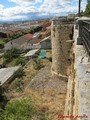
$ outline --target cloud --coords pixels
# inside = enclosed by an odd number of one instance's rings
[[[23,5],[27,6],[31,4],[36,4],[34,3],[42,2],[42,0],[9,0],[9,2],[13,2],[19,5]]]
[[[48,16],[61,16],[66,15],[70,13],[77,13],[78,9],[78,0],[53,0],[49,2],[49,0],[9,0],[9,2],[13,2],[17,4],[16,5],[15,7],[11,7],[7,8],[1,4],[0,5],[0,20],[14,20],[29,19],[42,18]],[[86,0],[83,0],[82,3],[82,10],[84,10],[86,5]],[[40,4],[37,8],[37,3],[38,5],[40,2]]]

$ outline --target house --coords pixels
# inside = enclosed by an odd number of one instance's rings
[[[74,20],[75,16],[75,14],[68,14],[67,19],[69,19]]]
[[[20,28],[15,28],[17,29],[12,29],[0,31],[0,36],[1,38],[5,38],[15,35],[19,33],[21,33],[22,29]]]
[[[46,30],[47,28],[47,27],[51,26],[51,22],[47,22],[49,23],[43,24],[42,29],[42,30]]]
[[[46,31],[41,32],[41,34],[42,38],[43,38],[47,37],[51,35],[51,29],[47,29]]]
[[[36,56],[39,51],[39,49],[33,49],[35,50],[31,50],[26,54],[23,56],[28,58],[29,58],[29,59],[33,57],[34,56]]]
[[[51,49],[51,36],[49,36],[45,38],[40,42],[41,45],[41,49]]]
[[[39,38],[40,36],[40,32],[36,32],[35,34],[34,32],[33,38]]]
[[[7,36],[4,32],[0,31],[0,38],[6,38]]]
[[[41,39],[37,38],[32,38],[30,41],[31,46],[32,44],[32,49],[40,49],[41,48],[40,41],[41,43]]]
[[[19,34],[17,33],[21,33],[22,29],[20,28],[16,28],[14,29],[10,29],[10,31],[12,31],[14,35]]]
[[[32,43],[31,45],[30,41],[33,37],[33,35],[31,34],[27,34],[25,35],[11,41],[6,44],[5,43],[4,49],[7,50],[12,48],[13,47],[17,48],[18,49],[25,49],[23,50],[28,49],[32,49]]]

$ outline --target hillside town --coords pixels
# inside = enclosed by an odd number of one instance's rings
[[[12,66],[11,62],[16,61],[14,60],[18,58],[16,57],[19,56],[18,60],[21,56],[21,60],[22,59],[18,65],[21,65],[23,61],[23,59],[29,59],[26,61],[29,61],[39,50],[39,55],[41,51],[42,52],[43,49],[51,49],[51,36],[50,38],[51,32],[51,20],[43,20],[39,21],[31,22],[22,23],[18,25],[18,23],[16,24],[13,23],[13,24],[2,25],[0,32],[0,65],[1,69],[0,70],[2,76],[2,69],[9,72],[5,72],[6,74],[4,76],[6,75],[6,80],[3,81],[3,76],[2,77],[0,76],[1,80],[0,78],[1,85],[2,85],[10,79],[13,74],[14,74],[13,72],[9,75],[10,70],[9,69],[11,67],[13,67],[13,69],[11,69],[11,72],[14,68],[14,63]],[[5,54],[10,54],[7,52],[13,51],[14,49],[15,53],[17,50],[19,52],[14,54],[19,54],[15,57],[15,58],[10,60],[11,59],[5,60],[8,58],[4,58]],[[24,29],[23,27],[24,25]],[[9,57],[11,56],[7,56]]]

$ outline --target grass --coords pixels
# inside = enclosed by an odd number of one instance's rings
[[[34,103],[31,99],[30,97],[28,98],[20,99],[16,100],[12,100],[8,102],[8,104],[6,106],[5,110],[3,110],[1,120],[32,120],[34,118],[38,119],[39,117],[39,120],[48,120],[45,116],[45,114],[41,111],[37,111],[36,107]]]
[[[1,42],[0,40],[0,44],[3,45],[6,43],[2,41]]]
[[[41,95],[40,95],[36,92],[29,89],[28,88],[29,85],[31,80],[35,77],[39,70],[36,70],[33,65],[33,59],[27,64],[28,65],[24,67],[25,76],[24,76],[21,78],[15,78],[14,80],[10,85],[6,93],[7,97],[11,99],[12,101],[12,99],[16,100],[17,99],[21,101],[20,99],[24,100],[22,99],[26,98],[27,100],[28,96],[32,96],[31,97],[35,102],[36,107],[35,109],[36,111],[33,117],[38,117],[36,116],[40,117],[40,120],[49,120],[46,116],[45,118],[46,113],[48,110],[48,106],[46,102],[44,100],[45,104],[43,102]],[[51,62],[46,58],[46,59],[41,60],[41,64],[45,66],[49,63]],[[24,119],[24,118],[25,117],[19,119],[25,120]],[[13,110],[14,109],[10,110],[13,111]],[[16,117],[15,120],[17,120]],[[29,117],[29,120],[31,119]],[[36,59],[38,58],[33,58]],[[12,117],[11,119],[13,120]],[[27,120],[28,120],[28,118],[27,119],[25,118]],[[21,114],[20,115],[21,117]]]
[[[10,85],[8,91],[9,89],[9,94],[10,96],[14,96],[15,95],[11,93],[18,93],[23,92],[25,88],[27,87],[31,80],[35,77],[39,70],[37,69],[35,69],[35,67],[33,63],[34,62],[33,59],[27,64],[27,65],[24,69],[24,71],[25,75],[21,78],[15,78],[14,80]],[[45,59],[40,60],[40,64],[41,66],[39,67],[44,66],[45,66],[50,62],[47,58]],[[15,58],[13,61],[12,59],[12,62],[8,64],[8,66],[12,66],[16,65],[14,64],[16,60]],[[47,55],[49,52],[49,57],[50,55],[50,51],[48,51]],[[39,58],[33,58],[36,59],[36,60]],[[35,65],[37,66],[36,63]],[[22,85],[23,82],[23,87]],[[23,88],[23,91],[22,90]],[[8,92],[7,93],[8,95]]]

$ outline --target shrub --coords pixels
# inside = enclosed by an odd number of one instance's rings
[[[33,63],[34,69],[39,70],[44,67],[44,66],[39,59],[33,59]]]
[[[24,70],[22,69],[24,68],[20,68],[19,71],[18,69],[15,75],[15,77],[22,78],[25,74]]]
[[[51,63],[52,61],[52,57],[49,57],[48,59]]]
[[[25,64],[25,60],[26,62],[25,58],[19,57],[17,58],[16,58],[14,62],[15,62],[15,65],[20,65],[24,66]]]
[[[46,118],[44,113],[40,111],[37,111],[35,106],[31,99],[30,98],[28,99],[14,100],[12,100],[9,102],[8,103],[6,106],[5,110],[3,110],[2,114],[2,118],[0,120],[33,120],[35,117],[35,119],[44,120],[50,120]]]
[[[2,40],[6,43],[12,40],[12,38],[5,38]]]
[[[6,51],[3,56],[5,64],[9,62],[14,58],[17,58],[19,55],[20,50],[19,52],[19,50],[15,48],[11,48],[11,49]]]
[[[30,100],[26,99],[22,99],[24,100],[16,100],[10,101],[7,105],[5,109],[5,111],[3,111],[2,116],[2,120],[32,120],[32,117],[35,113],[35,109],[31,100],[29,99]]]
[[[15,82],[15,88],[18,90],[16,91],[23,92],[24,88],[24,83],[22,79],[19,79],[19,80]]]

